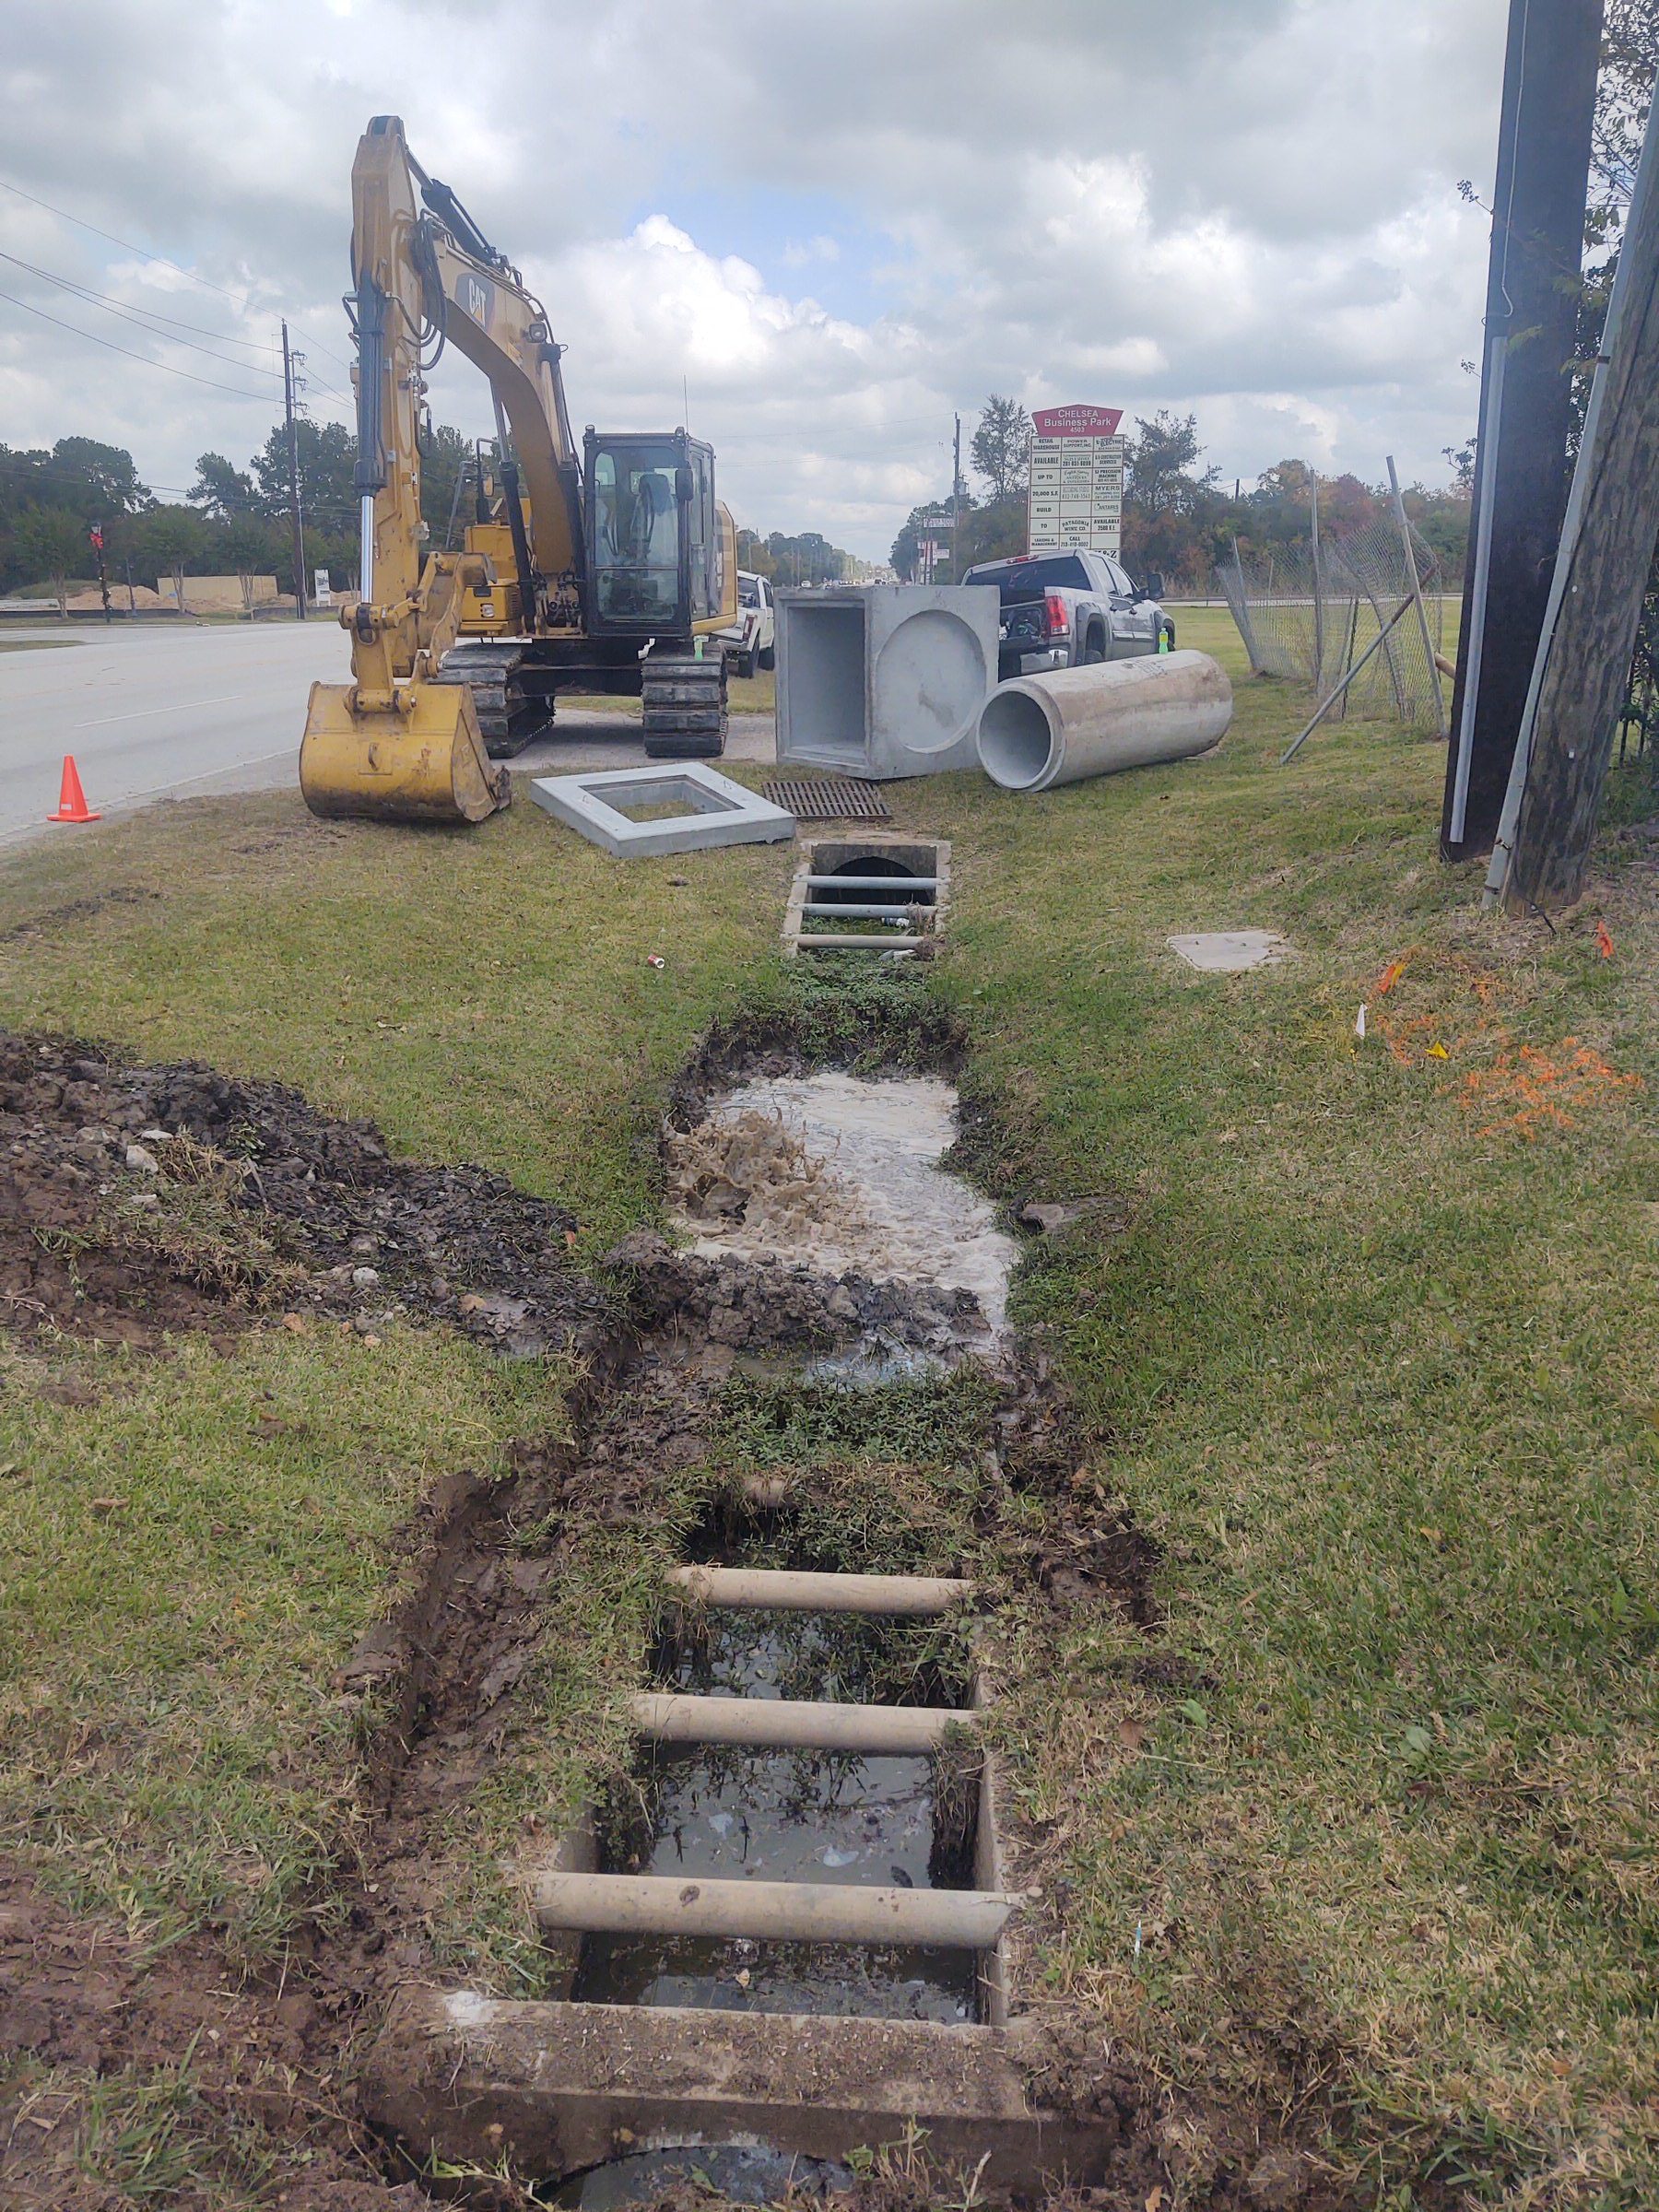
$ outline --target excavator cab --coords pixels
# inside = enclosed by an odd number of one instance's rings
[[[688,641],[700,626],[716,627],[722,606],[724,551],[714,492],[713,449],[680,429],[669,434],[599,434],[590,426],[583,436],[590,634]]]

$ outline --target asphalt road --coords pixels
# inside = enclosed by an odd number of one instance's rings
[[[66,634],[62,624],[0,628],[0,845],[41,832],[57,802],[64,754],[74,753],[89,806],[108,817],[166,797],[297,785],[298,751],[311,682],[349,680],[349,642],[334,619],[314,618],[305,623],[126,628],[75,625]],[[515,772],[541,774],[644,763],[635,721],[616,714],[581,713],[561,709],[557,737],[530,747],[513,764]],[[727,754],[734,759],[771,760],[774,746],[771,716],[735,717]],[[5,651],[6,643],[52,640],[42,650]]]
[[[109,816],[159,797],[293,783],[310,685],[317,677],[343,681],[348,677],[349,642],[335,622],[315,618],[301,624],[91,628],[74,625],[68,641],[37,650],[0,651],[0,841],[12,841],[38,828],[57,804],[63,756],[73,752],[89,806]],[[25,639],[63,639],[63,625],[0,629],[0,646]]]

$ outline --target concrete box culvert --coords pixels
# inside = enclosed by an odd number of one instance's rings
[[[1210,655],[1186,649],[1178,652],[1014,679],[994,691],[978,718],[977,748],[981,766],[1001,787],[1017,791],[1040,791],[1132,768],[1192,757],[1217,746],[1230,726],[1233,704],[1230,680]]]
[[[780,594],[777,601],[778,759],[782,764],[814,764],[878,780],[937,773],[973,766],[978,714],[996,678],[999,598],[991,587],[880,585]]]

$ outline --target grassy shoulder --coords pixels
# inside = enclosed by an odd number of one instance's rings
[[[749,678],[732,674],[728,677],[728,707],[733,715],[772,713],[776,708],[775,673],[763,669]],[[586,695],[571,693],[560,696],[559,709],[585,712],[612,712],[638,718],[641,711],[639,697],[621,697],[610,694]]]
[[[1156,1645],[1105,1610],[1056,1653],[1016,1622],[1006,1721],[1018,1801],[1066,1916],[1045,1967],[1053,1988],[1097,2001],[1111,2036],[1174,2086],[1331,2096],[1383,2204],[1430,2161],[1473,2201],[1640,2206],[1659,2190],[1655,2137],[1659,1624],[1652,1595],[1658,1185],[1647,1123],[1659,1055],[1653,876],[1616,862],[1559,935],[1481,918],[1476,875],[1436,861],[1440,747],[1358,721],[1319,732],[1289,770],[1274,765],[1306,701],[1245,675],[1220,610],[1182,609],[1181,641],[1221,651],[1241,686],[1234,732],[1215,758],[1020,800],[966,775],[888,788],[897,828],[953,840],[953,918],[935,984],[974,1033],[970,1084],[1002,1117],[982,1168],[1021,1196],[1110,1198],[1032,1261],[1019,1312],[1052,1341],[1099,1445],[1078,1479],[1124,1497],[1162,1549]],[[655,1122],[670,1073],[711,1018],[775,991],[787,849],[617,864],[525,807],[464,835],[312,824],[288,796],[184,804],[13,856],[0,874],[0,1016],[292,1080],[332,1111],[373,1113],[403,1151],[482,1161],[575,1206],[594,1244],[651,1211]],[[210,1909],[267,1941],[258,1890],[298,1897],[282,1839],[324,1823],[345,1759],[316,1688],[382,1600],[391,1527],[433,1470],[482,1463],[542,1416],[524,1380],[431,1331],[338,1347],[265,1330],[226,1360],[194,1347],[70,1407],[18,1379],[0,1501],[28,1567],[6,1588],[26,1779],[7,1825],[32,1838],[35,1794],[96,1895],[127,1883],[159,1933]],[[607,1705],[606,1607],[627,1619],[643,1554],[604,1554],[571,1605],[572,1658],[547,1693],[574,1745]],[[1285,964],[1230,980],[1186,971],[1163,947],[1169,933],[1242,925],[1280,929],[1295,948]],[[224,1619],[254,1641],[219,1666],[210,1630]]]

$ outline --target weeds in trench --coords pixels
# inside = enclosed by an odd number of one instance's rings
[[[790,1379],[762,1382],[734,1376],[718,1399],[712,1449],[743,1469],[820,1468],[860,1462],[944,1468],[976,1465],[990,1441],[990,1426],[997,1402],[997,1387],[984,1369],[970,1361],[947,1373],[905,1379],[865,1391]]]
[[[953,1065],[961,1053],[962,1032],[957,1017],[932,990],[925,971],[909,963],[872,962],[865,954],[853,953],[778,962],[755,979],[740,1010],[716,1023],[699,1058],[715,1068],[746,1052],[785,1046],[807,1064],[846,1067],[857,1072],[879,1068],[935,1069]]]

